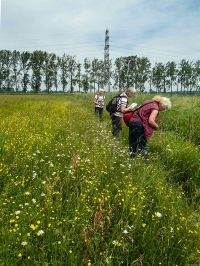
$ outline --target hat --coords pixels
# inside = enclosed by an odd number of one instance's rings
[[[101,88],[100,87],[99,92],[103,92],[105,91]]]

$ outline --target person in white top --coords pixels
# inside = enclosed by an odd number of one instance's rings
[[[132,87],[129,87],[127,90],[119,95],[119,98],[117,106],[117,112],[113,113],[110,114],[112,122],[112,135],[117,138],[119,138],[121,134],[122,128],[122,122],[123,114],[127,112],[131,111],[135,108],[134,107],[133,105],[128,105],[128,98],[130,97],[134,97],[136,93],[136,89]]]
[[[104,103],[105,98],[104,94],[104,90],[101,88],[100,88],[98,93],[96,94],[94,98],[95,110],[95,114],[99,119],[101,122],[103,117]]]

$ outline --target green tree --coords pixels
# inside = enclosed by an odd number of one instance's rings
[[[171,62],[167,62],[166,67],[165,65],[166,76],[166,80],[167,86],[169,86],[171,94],[172,94],[173,88],[173,87],[176,83],[176,82],[178,71],[176,67],[176,63],[173,61]]]
[[[136,61],[136,67],[134,68],[135,74],[135,81],[134,81],[136,88],[140,90],[142,93],[145,89],[145,84],[148,80],[150,75],[150,72],[151,64],[148,58],[147,57],[143,57],[141,58],[137,58]]]
[[[82,78],[83,90],[86,92],[88,92],[89,86],[90,88],[90,77],[91,67],[91,63],[89,59],[87,57],[86,59],[85,57],[83,66],[84,68],[84,75],[83,73]]]
[[[186,61],[188,60],[182,59],[179,65],[178,79],[181,85],[181,92],[186,92],[188,93],[190,89],[192,76],[192,62]]]
[[[21,83],[23,92],[26,93],[28,89],[28,84],[30,84],[30,67],[31,67],[30,63],[31,53],[27,51],[23,52],[20,55],[19,63],[21,76],[22,76],[21,79]]]
[[[199,92],[200,90],[200,60],[197,60],[194,64],[193,79],[195,84],[195,88],[196,92]]]
[[[66,54],[62,54],[64,55],[59,59],[59,64],[61,72],[60,74],[60,78],[63,92],[65,92],[67,84],[68,84],[67,78],[68,76],[68,67],[67,69],[68,63],[68,58]]]
[[[152,70],[152,83],[154,87],[155,85],[157,93],[158,92],[161,92],[163,90],[164,94],[166,91],[166,80],[165,67],[163,63],[155,63],[155,65]]]
[[[44,74],[44,79],[47,92],[49,93],[53,86],[53,85],[57,84],[56,80],[57,62],[57,58],[56,54],[52,53],[49,54],[45,52],[44,65],[44,70],[43,68]]]
[[[10,79],[12,83],[12,87],[15,87],[15,91],[18,92],[19,88],[19,86],[21,71],[19,66],[20,58],[20,52],[15,50],[14,50],[11,55],[11,65],[10,63],[11,70],[10,68],[11,73],[10,75]]]
[[[76,57],[74,56],[68,56],[68,67],[67,67],[69,75],[68,74],[70,85],[70,92],[73,93],[74,91],[74,87],[76,84],[76,78],[77,66]]]
[[[0,50],[0,89],[5,88],[6,90],[10,90],[11,88],[12,83],[11,82],[10,75],[11,71],[10,67],[11,63],[11,59],[12,53],[8,50]]]
[[[32,75],[31,82],[32,88],[35,93],[39,93],[41,89],[42,79],[43,76],[44,62],[46,54],[46,53],[42,51],[38,51],[36,50],[31,54],[30,61],[31,66],[32,70]]]

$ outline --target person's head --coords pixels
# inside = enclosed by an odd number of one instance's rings
[[[101,96],[104,92],[104,91],[101,87],[99,90],[99,94],[101,94]]]
[[[129,87],[126,91],[126,95],[129,97],[134,97],[136,93],[136,89],[133,87]]]
[[[172,106],[171,100],[169,98],[160,96],[158,95],[157,95],[151,99],[159,103],[159,110],[161,111],[163,110],[170,109]]]

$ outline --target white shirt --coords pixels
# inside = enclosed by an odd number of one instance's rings
[[[119,117],[123,117],[123,113],[119,110],[121,110],[121,105],[125,105],[126,108],[128,104],[128,98],[125,92],[124,91],[121,95],[120,93],[120,97],[118,101],[117,109],[118,111],[114,113],[114,115]]]
[[[99,103],[95,105],[96,107],[103,108],[104,106],[104,102],[105,96],[103,95],[95,95],[95,99],[97,103],[98,102]]]

